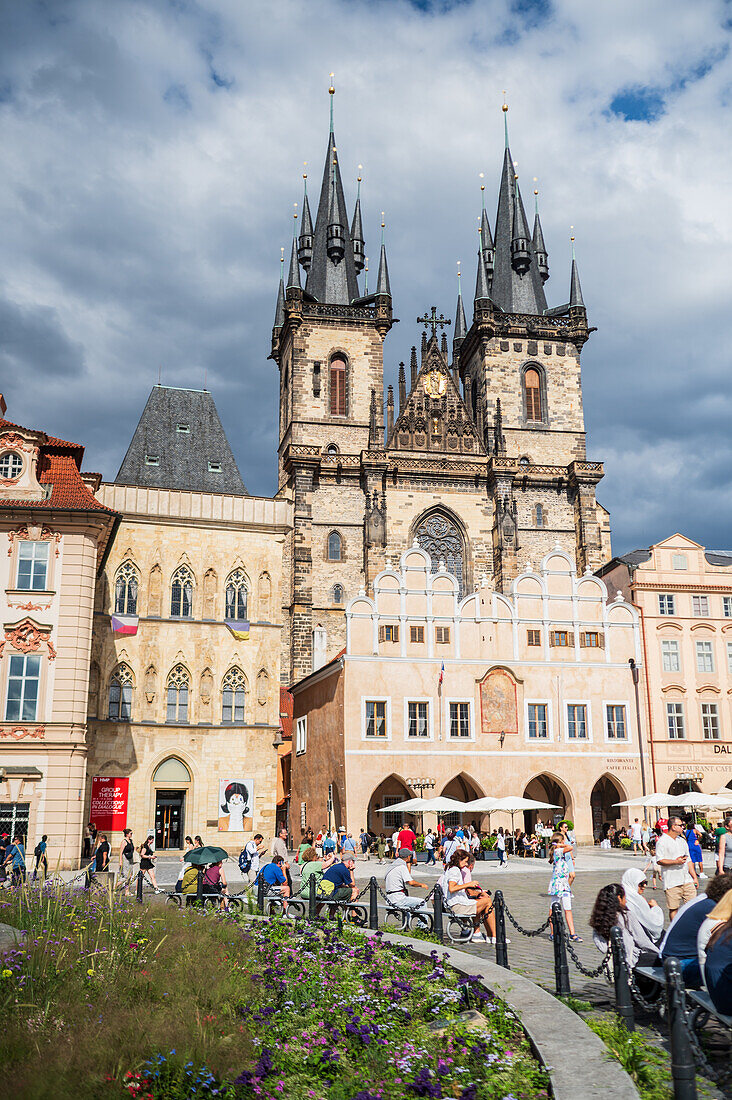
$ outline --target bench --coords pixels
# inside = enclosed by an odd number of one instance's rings
[[[713,1017],[729,1029],[732,1029],[732,1016],[723,1014],[716,1009],[708,993],[704,990],[693,990],[687,989],[686,992],[687,999],[693,1004],[693,1014],[692,1019],[695,1027],[698,1019],[701,1026],[711,1017]]]

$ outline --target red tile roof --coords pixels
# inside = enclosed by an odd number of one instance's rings
[[[286,687],[280,685],[280,705],[279,710],[281,734],[284,740],[292,740],[292,730],[294,701],[292,696]]]

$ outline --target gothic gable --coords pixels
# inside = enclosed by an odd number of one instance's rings
[[[436,339],[432,337],[427,346],[420,371],[404,406],[400,411],[387,444],[388,450],[466,455],[485,454],[484,448],[479,440],[475,424],[461,396]]]

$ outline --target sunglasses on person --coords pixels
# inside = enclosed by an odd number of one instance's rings
[[[648,885],[647,880],[642,880],[638,885],[638,890],[643,889]]]

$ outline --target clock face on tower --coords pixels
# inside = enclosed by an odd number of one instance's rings
[[[440,397],[445,393],[447,386],[447,378],[443,373],[437,370],[432,370],[427,375],[425,381],[425,388],[427,392],[431,397],[436,398]]]

